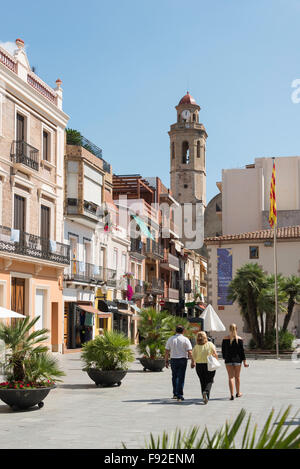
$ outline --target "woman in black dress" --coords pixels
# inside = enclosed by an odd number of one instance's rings
[[[230,324],[229,329],[230,333],[229,336],[225,337],[222,342],[222,353],[225,363],[228,374],[229,380],[229,387],[231,396],[229,400],[234,400],[234,381],[235,383],[236,393],[236,397],[241,397],[242,395],[240,392],[240,377],[241,365],[243,361],[245,367],[249,366],[246,361],[243,344],[243,340],[237,334],[237,326],[234,324]]]

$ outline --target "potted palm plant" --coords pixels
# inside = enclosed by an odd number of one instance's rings
[[[127,372],[129,363],[134,361],[134,354],[130,347],[130,341],[124,334],[114,331],[109,331],[105,330],[103,335],[97,336],[95,339],[84,344],[81,357],[85,364],[83,370],[87,372],[90,378],[98,385],[106,386],[121,385],[121,381],[125,376]]]
[[[0,338],[5,344],[6,350],[4,366],[4,371],[6,380],[0,384],[0,399],[7,404],[14,410],[21,409],[26,409],[38,405],[40,409],[43,406],[43,400],[55,386],[55,382],[65,373],[58,368],[57,360],[50,353],[48,347],[42,344],[48,339],[48,329],[43,329],[34,331],[34,327],[40,317],[37,317],[32,320],[28,317],[23,320],[18,320],[15,325],[10,325],[0,324]]]
[[[165,365],[164,355],[165,351],[165,345],[168,338],[170,336],[168,322],[169,313],[165,311],[158,311],[154,308],[148,308],[143,310],[139,313],[140,315],[139,330],[140,334],[143,338],[138,345],[138,349],[142,356],[138,359],[146,372],[146,370],[153,371],[162,371]]]
[[[175,333],[176,326],[179,324],[183,325],[185,329],[185,335],[190,338],[193,334],[190,324],[187,320],[181,317],[172,315],[167,311],[158,311],[154,308],[148,308],[140,311],[140,319],[139,328],[140,334],[143,338],[138,345],[138,349],[143,356],[139,359],[145,371],[162,371],[165,366],[165,346],[168,339],[170,337]]]

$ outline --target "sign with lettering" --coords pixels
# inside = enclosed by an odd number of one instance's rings
[[[218,305],[231,305],[233,302],[227,299],[228,291],[228,287],[232,279],[232,249],[230,248],[224,249],[226,248],[217,248],[218,268]]]

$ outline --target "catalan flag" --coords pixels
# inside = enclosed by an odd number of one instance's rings
[[[274,159],[272,174],[271,182],[270,195],[270,204],[269,219],[269,223],[271,227],[273,227],[277,225],[277,220],[276,199],[276,190],[275,192],[276,180],[275,161]]]

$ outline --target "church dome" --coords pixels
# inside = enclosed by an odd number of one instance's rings
[[[191,104],[195,105],[197,104],[194,98],[190,95],[188,91],[187,90],[187,94],[184,96],[182,98],[179,103],[179,105],[186,104]]]

